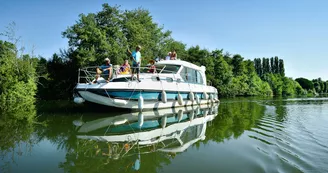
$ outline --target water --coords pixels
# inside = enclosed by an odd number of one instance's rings
[[[2,137],[0,141],[1,172],[124,172],[264,172],[328,172],[328,98],[274,99],[253,99],[237,98],[224,100],[218,105],[211,105],[199,107],[178,109],[170,109],[140,113],[120,112],[109,110],[102,112],[81,111],[77,113],[61,111],[54,113],[39,113],[38,122],[32,125],[18,124],[6,129],[0,129]]]

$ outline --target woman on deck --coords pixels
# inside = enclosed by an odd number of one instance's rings
[[[124,64],[120,67],[118,75],[119,74],[130,74],[130,66],[128,60],[125,60]]]
[[[156,72],[156,68],[154,64],[155,64],[155,61],[153,60],[151,60],[149,61],[150,65],[150,69],[147,71],[150,73],[155,73]]]

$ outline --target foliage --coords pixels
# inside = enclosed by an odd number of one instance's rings
[[[76,59],[71,57],[74,55],[72,52],[62,52],[60,55],[56,54],[53,55],[52,58],[44,62],[43,58],[41,58],[40,62],[44,63],[48,74],[43,74],[40,72],[39,76],[46,76],[40,83],[38,90],[42,99],[50,100],[51,99],[69,99],[72,95],[73,88],[74,88],[77,81],[78,76],[78,68],[76,63]]]
[[[144,63],[158,56],[162,56],[167,54],[168,49],[184,49],[184,44],[175,41],[170,37],[171,31],[163,31],[163,27],[158,26],[158,24],[154,23],[148,10],[140,8],[132,10],[127,10],[123,11],[117,6],[112,7],[104,3],[102,11],[97,13],[83,14],[79,15],[80,19],[72,26],[62,33],[69,41],[69,45],[76,55],[77,62],[79,66],[102,63],[104,58],[110,58],[112,63],[117,64],[121,64],[123,60],[128,58],[127,53],[127,47],[134,49],[137,45],[142,45],[142,59]]]
[[[37,77],[36,79],[35,65],[33,59],[28,55],[24,55],[18,58],[17,51],[15,45],[6,41],[0,41],[0,110],[6,112],[11,115],[20,120],[25,119],[31,120],[33,116],[29,114],[10,114],[13,112],[17,112],[17,110],[23,110],[27,112],[34,108],[35,97],[36,90],[37,88],[36,83]]]
[[[293,79],[281,76],[280,74],[267,74],[264,76],[264,80],[267,81],[272,89],[273,93],[273,95],[283,95],[287,96],[294,95],[301,95],[305,93],[303,89],[298,82],[293,80]]]
[[[312,80],[313,84],[313,88],[314,92],[319,93],[326,93],[328,92],[327,83],[328,81],[322,81],[322,79],[320,78],[316,79],[314,79]]]
[[[268,58],[262,58],[262,61],[261,58],[255,58],[254,61],[255,70],[258,75],[262,78],[263,78],[265,74],[269,73],[276,74],[280,74],[281,76],[285,76],[284,61],[276,56],[275,58],[271,57],[270,59]]]
[[[314,88],[313,82],[305,78],[298,78],[294,80],[296,81],[300,84],[303,89],[309,90],[313,90]]]

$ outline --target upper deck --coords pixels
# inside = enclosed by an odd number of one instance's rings
[[[196,83],[206,85],[206,77],[205,72],[206,68],[203,66],[200,67],[196,65],[186,61],[178,60],[164,60],[156,63],[155,64],[156,69],[153,74],[149,72],[150,68],[149,66],[145,67],[140,67],[140,75],[142,76],[146,75],[147,76],[152,75],[166,77],[171,77],[170,74],[174,78],[180,78],[182,81],[190,83]],[[89,83],[93,81],[96,75],[96,66],[92,67],[87,67],[79,69],[78,83]],[[122,75],[118,72],[119,66],[114,66],[112,70],[112,80],[119,81],[122,81],[116,78],[121,78],[122,77],[126,79],[121,82],[129,80],[131,74],[126,74]],[[104,77],[109,75],[107,74],[101,74]]]
[[[155,64],[160,65],[179,65],[190,68],[200,71],[204,72],[205,73],[206,68],[207,67],[203,66],[200,67],[196,65],[186,61],[180,60],[162,60],[164,61],[160,61]]]

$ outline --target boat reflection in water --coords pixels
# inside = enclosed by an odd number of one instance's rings
[[[155,152],[162,152],[169,153],[173,157],[176,153],[185,151],[190,146],[200,140],[204,140],[207,123],[213,120],[217,114],[219,104],[209,104],[207,105],[169,109],[156,110],[145,112],[135,112],[113,117],[102,118],[84,123],[77,127],[77,137],[81,145],[85,146],[86,145],[92,143],[94,150],[91,155],[106,156],[113,160],[120,159],[134,155],[137,155],[133,168],[138,170],[140,166],[140,155]]]

